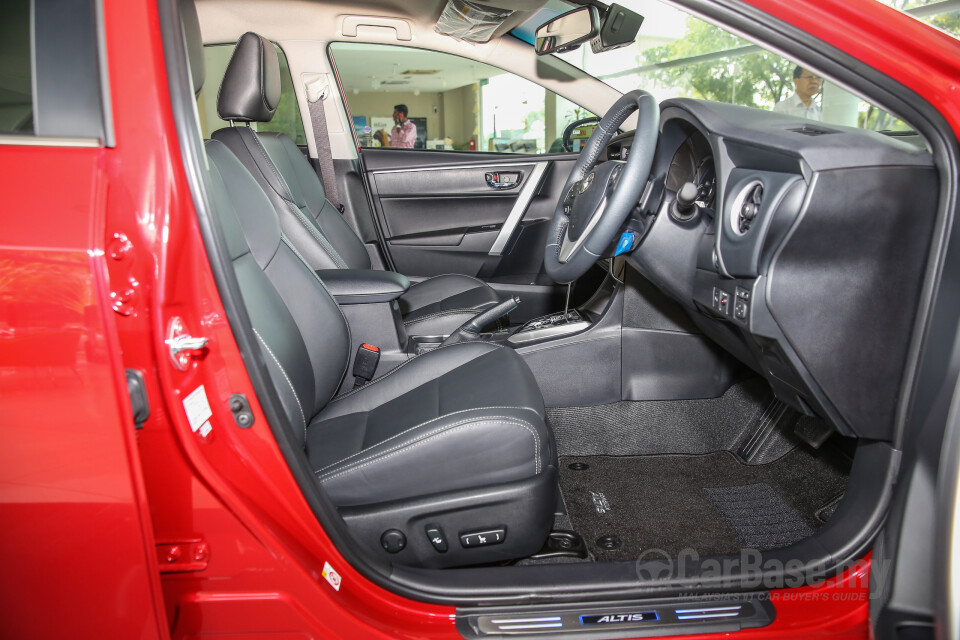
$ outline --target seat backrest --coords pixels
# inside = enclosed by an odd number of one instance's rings
[[[257,133],[247,126],[231,127],[213,132],[213,138],[222,142],[236,155],[265,191],[279,216],[282,230],[313,269],[347,268],[356,269],[370,269],[370,259],[361,241],[326,196],[321,181],[307,159],[291,139],[283,133]],[[217,102],[218,113],[222,119],[234,122],[265,122],[272,119],[280,100],[280,67],[274,45],[255,33],[247,32],[239,39],[222,81]]]
[[[310,421],[335,394],[346,374],[351,340],[347,323],[339,307],[316,275],[282,233],[278,218],[265,193],[235,155],[220,142],[213,140],[205,143],[211,171],[207,183],[219,225],[227,241],[229,253],[248,313],[273,381],[295,435],[305,444],[306,428]]]

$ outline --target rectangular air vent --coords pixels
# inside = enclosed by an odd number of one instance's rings
[[[812,136],[817,136],[836,133],[840,133],[837,131],[828,129],[809,125],[805,125],[800,127],[788,129],[788,131],[795,132],[803,135]]]

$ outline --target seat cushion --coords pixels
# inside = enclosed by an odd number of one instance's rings
[[[553,439],[545,424],[542,396],[528,367],[513,350],[485,343],[462,343],[431,351],[408,361],[360,389],[334,398],[313,421],[307,431],[307,454],[317,476],[333,500],[340,506],[369,504],[447,491],[486,486],[533,477],[556,463]]]
[[[496,292],[481,280],[468,276],[456,274],[446,274],[433,277],[413,285],[398,301],[406,330],[408,334],[421,336],[436,335],[448,335],[479,312],[498,303],[500,299]]]

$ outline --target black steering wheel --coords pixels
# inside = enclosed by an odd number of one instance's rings
[[[636,205],[648,180],[658,137],[660,112],[658,103],[650,93],[642,90],[634,90],[622,96],[606,113],[588,140],[566,182],[548,234],[544,259],[546,272],[554,281],[564,284],[579,278],[604,254],[627,217]],[[597,165],[609,142],[620,126],[633,111],[638,111],[638,123],[627,161],[613,160]]]

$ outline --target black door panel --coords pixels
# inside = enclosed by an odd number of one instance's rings
[[[447,273],[460,273],[485,279],[506,295],[520,295],[523,304],[512,316],[515,322],[554,311],[558,301],[563,299],[565,288],[554,285],[543,273],[543,253],[548,225],[576,155],[545,156],[363,148],[362,161],[385,247],[397,271],[413,277],[426,277]]]
[[[384,198],[381,193],[380,202],[387,229],[387,237],[393,239],[416,235],[434,235],[455,230],[464,231],[471,229],[479,231],[492,231],[493,227],[483,229],[479,228],[492,225],[497,229],[501,228],[516,200],[516,196],[508,197],[439,197],[421,196],[398,198]]]
[[[387,248],[392,256],[397,272],[413,276],[432,276],[451,273],[459,273],[479,277],[488,267],[488,263],[495,262],[500,258],[489,255],[489,250],[500,230],[463,234],[456,245],[415,244],[399,244],[391,240],[387,240]]]

